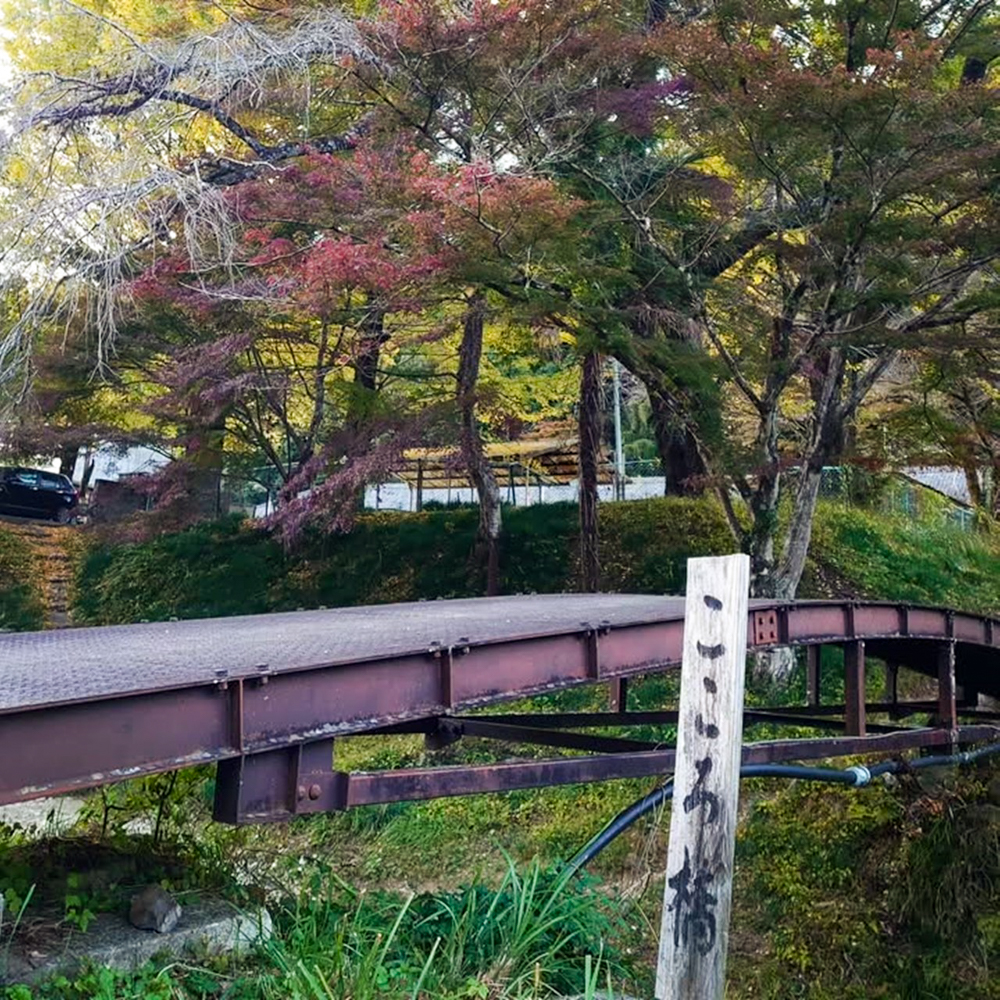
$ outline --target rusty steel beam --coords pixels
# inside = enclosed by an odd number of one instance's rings
[[[447,731],[456,732],[462,735],[480,737],[530,745],[541,745],[599,753],[616,753],[656,750],[658,746],[657,742],[577,733],[560,729],[535,728],[507,722],[497,722],[488,717],[460,717],[441,720],[441,726]]]
[[[898,713],[902,716],[924,712],[935,712],[939,706],[937,700],[915,700],[911,701],[888,702],[880,701],[865,703],[866,714],[887,714]],[[790,717],[799,715],[810,716],[844,716],[847,710],[845,704],[828,704],[817,706],[780,706],[768,709],[768,711],[779,712]]]
[[[821,645],[811,645],[806,648],[806,668],[807,704],[811,707],[819,707],[821,700],[820,686],[821,682]]]
[[[596,739],[612,740],[618,743],[620,749],[627,749],[623,744],[633,742],[615,737],[592,737],[581,734],[567,734],[567,738],[577,742],[560,742],[562,737],[551,736],[551,730],[563,730],[575,728],[620,727],[639,725],[675,725],[679,715],[675,710],[626,713],[576,713],[541,715],[537,714],[524,715],[510,714],[475,717],[449,717],[441,721],[445,728],[450,728],[457,722],[463,734],[485,736],[519,742],[593,750],[599,750],[598,745],[588,746],[584,741]],[[744,719],[749,723],[775,723],[823,729],[845,729],[845,722],[828,714],[815,717],[797,713],[788,715],[780,709],[753,709],[744,710]],[[897,732],[901,727],[882,724],[869,724],[868,729],[873,732]],[[642,749],[639,745],[629,749]]]
[[[955,657],[955,646],[954,642],[949,641],[939,644],[938,653],[938,686],[939,690],[937,723],[949,729],[955,729],[958,724],[958,713],[956,696]]]
[[[607,712],[497,713],[474,717],[494,722],[550,729],[566,729],[590,727],[624,727],[638,725],[669,725],[677,723],[678,715],[677,710],[657,710],[651,711]]]
[[[622,712],[627,711],[628,694],[630,681],[627,677],[616,678],[609,682],[609,696],[608,707],[610,712]]]
[[[519,789],[667,775],[674,769],[674,748],[584,757],[570,757],[476,765],[350,773],[322,770],[332,756],[327,743],[307,768],[288,748],[247,758],[243,770],[226,761],[227,778],[238,774],[239,785],[218,781],[214,816],[219,822],[238,823],[281,821],[295,816],[386,803],[509,791]],[[976,742],[1000,738],[1000,728],[991,726],[965,726],[952,733],[935,727],[879,735],[803,740],[770,741],[743,746],[743,764],[776,763],[872,753],[892,753],[921,748]]]
[[[898,685],[899,665],[887,660],[885,666],[885,677],[884,700],[892,706],[891,711],[894,713],[898,711],[899,702],[898,691]]]
[[[274,750],[429,719],[516,698],[671,669],[679,663],[683,633],[682,604],[678,599],[613,595],[534,595],[523,598],[487,599],[128,626],[0,635],[0,805],[199,763],[244,758]],[[754,601],[748,620],[748,636],[757,646],[871,642],[884,656],[933,676],[937,673],[934,642],[954,641],[956,683],[1000,695],[1000,626],[992,619],[931,608],[833,601],[786,603]],[[863,687],[855,683],[852,726],[864,717]]]
[[[864,736],[866,732],[866,712],[865,689],[866,682],[865,661],[865,642],[859,639],[846,643],[844,651],[845,671],[845,714],[846,730],[849,735]]]

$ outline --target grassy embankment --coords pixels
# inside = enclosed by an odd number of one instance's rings
[[[245,883],[284,888],[269,894],[280,932],[268,950],[235,966],[210,961],[100,983],[94,978],[52,986],[45,996],[268,997],[541,996],[586,992],[586,953],[624,990],[648,996],[664,863],[665,819],[650,819],[617,841],[594,865],[598,888],[562,887],[550,870],[652,783],[639,781],[377,807],[300,821],[281,831],[262,827],[235,831],[203,824],[212,776],[191,771],[161,816],[163,840],[185,858],[192,887],[210,881],[203,870],[245,873],[229,890],[246,899]],[[835,998],[901,997],[973,1000],[1000,997],[1000,825],[987,786],[989,772],[976,770],[943,788],[909,782],[859,791],[746,782],[740,835],[731,973],[731,996]],[[286,554],[273,542],[231,521],[128,548],[93,548],[79,569],[76,616],[96,623],[474,594],[468,566],[475,513],[458,510],[366,518],[349,537],[311,541],[306,556]],[[914,524],[838,507],[822,508],[805,593],[844,593],[989,610],[1000,610],[1000,546],[930,523]],[[713,505],[680,500],[604,506],[601,526],[607,589],[679,593],[686,557],[731,548],[720,514]],[[509,512],[504,565],[507,592],[575,589],[574,509],[551,507]],[[494,759],[506,750],[471,739],[430,756],[416,737],[345,740],[337,755],[346,768]],[[160,786],[146,782],[115,789],[93,806],[99,827],[102,805],[111,806],[111,839],[127,820],[157,809]],[[670,678],[651,678],[636,688],[636,707],[661,705],[677,695]],[[563,708],[597,705],[602,695],[580,690],[560,695]],[[754,726],[747,738],[767,738],[775,730]],[[797,676],[787,697],[801,698],[802,678]],[[666,739],[668,730],[650,730],[646,736]]]
[[[7,526],[0,526],[0,631],[21,631],[41,629],[45,621],[45,603],[37,556],[30,544],[20,532]]]

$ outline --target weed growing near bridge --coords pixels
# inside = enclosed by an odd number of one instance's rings
[[[732,980],[739,985],[734,995],[770,1000],[801,997],[811,1000],[924,1000],[998,1000],[1000,993],[1000,808],[989,800],[988,781],[1000,782],[996,766],[903,777],[893,788],[880,784],[860,791],[798,783],[775,790],[755,781],[743,790],[756,801],[738,839]]]
[[[593,995],[595,983],[617,981],[627,971],[612,941],[623,936],[613,910],[590,886],[533,863],[521,868],[509,861],[505,876],[495,888],[478,882],[446,893],[416,895],[354,889],[317,865],[295,895],[273,906],[276,935],[255,954],[236,963],[229,959],[203,957],[129,973],[94,968],[73,979],[59,977],[35,989],[15,985],[0,993],[4,1000],[140,1000],[205,1000],[214,996],[235,1000],[372,1000],[376,998],[438,998],[442,1000],[524,1000],[565,995]]]

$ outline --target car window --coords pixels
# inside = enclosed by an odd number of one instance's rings
[[[39,473],[41,488],[54,491],[67,490],[72,488],[66,477],[60,475],[48,473]]]
[[[12,481],[18,485],[29,487],[37,487],[39,484],[39,473],[31,470],[15,470],[12,477]]]

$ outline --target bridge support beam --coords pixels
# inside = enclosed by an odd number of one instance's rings
[[[616,713],[627,711],[627,706],[629,682],[627,678],[615,678],[609,682],[609,711]]]
[[[891,661],[887,660],[885,663],[885,678],[884,701],[891,704],[890,715],[893,719],[898,717],[897,709],[898,703],[898,679],[899,665]]]
[[[807,704],[813,707],[820,706],[821,658],[822,647],[818,645],[811,645],[806,647],[806,670]]]
[[[953,640],[939,644],[938,652],[938,725],[951,730],[957,729],[958,725],[955,671],[955,644]]]
[[[854,640],[845,644],[844,651],[845,675],[845,733],[850,736],[866,736],[865,645],[864,640]]]
[[[217,821],[234,824],[288,820],[301,813],[342,809],[346,804],[346,775],[332,771],[333,755],[333,739],[324,739],[256,754],[222,760],[217,765],[213,818]]]

